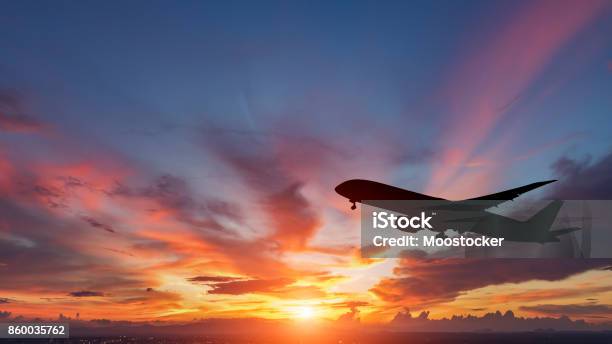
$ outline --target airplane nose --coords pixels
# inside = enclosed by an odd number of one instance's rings
[[[341,184],[337,185],[334,189],[336,193],[340,194]]]
[[[334,189],[336,192],[337,193],[342,196],[346,196],[344,195],[345,183],[347,182],[343,182],[336,186]]]

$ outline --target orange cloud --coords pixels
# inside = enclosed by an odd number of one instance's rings
[[[276,290],[279,288],[284,287],[293,282],[293,280],[281,278],[280,279],[266,280],[251,280],[235,281],[215,283],[210,285],[213,288],[207,292],[210,294],[224,294],[239,295],[237,294],[268,292]]]

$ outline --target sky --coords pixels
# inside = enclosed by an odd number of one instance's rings
[[[608,1],[560,1],[312,2],[30,1],[6,2],[0,17],[0,316],[49,317],[62,313],[83,318],[140,321],[248,317],[277,319],[358,317],[364,322],[386,322],[405,309],[429,311],[431,319],[509,309],[521,316],[568,316],[593,322],[612,321],[612,278],[609,261],[440,260],[424,262],[408,257],[400,259],[363,259],[359,253],[359,214],[332,189],[342,181],[353,178],[372,179],[450,200],[469,198],[552,178],[560,181],[529,195],[587,199],[612,198],[612,120],[612,3]]]

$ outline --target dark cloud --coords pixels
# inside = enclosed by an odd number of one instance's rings
[[[95,228],[99,228],[111,233],[116,233],[112,226],[102,223],[98,221],[92,217],[86,216],[82,216],[81,218],[91,226]]]
[[[211,285],[212,289],[207,292],[210,294],[224,294],[237,295],[251,293],[273,292],[294,282],[290,279],[280,278],[278,279],[258,279],[239,281],[224,282]]]
[[[236,281],[240,280],[242,279],[238,277],[224,276],[194,276],[196,277],[189,278],[188,281],[193,282],[202,282],[206,283],[207,282],[218,283]]]
[[[11,313],[12,312],[6,311],[0,311],[0,319],[5,319],[10,317]]]
[[[17,95],[13,92],[4,90],[0,90],[0,131],[15,132],[25,133],[26,132],[35,132],[40,131],[46,128],[46,125],[23,112],[23,107]]]
[[[7,298],[0,298],[0,304],[5,304],[11,302],[11,300]]]
[[[567,304],[563,305],[549,304],[540,304],[533,306],[521,306],[520,309],[526,311],[543,314],[556,315],[580,316],[591,315],[603,315],[612,317],[612,305],[592,304]]]
[[[142,191],[142,195],[157,199],[162,205],[168,208],[190,210],[197,206],[186,182],[181,178],[171,175],[163,175],[155,180],[154,183]]]
[[[78,297],[95,297],[104,296],[104,292],[85,290],[81,290],[83,291],[77,291],[71,292],[68,294],[69,296]]]
[[[574,199],[593,200],[597,199],[606,200],[612,199],[612,152],[610,152],[595,162],[589,155],[581,160],[574,159],[563,156],[550,166],[559,181],[554,184],[550,196],[554,198],[565,199]]]
[[[160,309],[178,309],[182,307],[180,303],[182,301],[182,297],[180,294],[172,292],[155,290],[151,288],[144,290],[132,290],[120,296],[118,295],[114,295],[117,303],[124,305],[130,304],[140,306],[143,312],[159,310]]]
[[[307,299],[324,297],[326,293],[316,286],[290,286],[295,280],[287,278],[265,279],[246,279],[223,276],[200,276],[188,279],[189,281],[203,283],[213,288],[207,292],[210,294],[220,294],[239,295],[243,294],[256,293],[292,299]],[[349,306],[354,308],[360,306],[359,302],[354,305]]]
[[[575,330],[606,330],[610,329],[610,323],[592,324],[588,323],[583,320],[578,320],[574,321],[565,315],[557,317],[538,317],[534,318],[524,317],[516,317],[512,311],[507,311],[503,313],[499,311],[488,313],[482,316],[466,315],[454,315],[450,318],[434,319],[429,318],[429,311],[423,311],[417,316],[413,316],[407,308],[404,312],[399,312],[389,324],[390,329],[405,331],[446,332],[483,331],[520,332],[547,329],[562,330],[566,331]]]
[[[450,259],[426,260],[411,258],[402,258],[398,266],[394,271],[396,277],[383,279],[370,290],[384,300],[392,303],[424,305],[439,303],[453,300],[463,292],[491,285],[497,285],[507,283],[518,283],[533,280],[555,281],[564,279],[572,275],[593,269],[600,269],[611,265],[612,261],[600,259],[580,260],[506,259]]]

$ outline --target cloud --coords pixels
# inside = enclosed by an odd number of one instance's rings
[[[284,250],[302,250],[315,232],[320,220],[313,205],[302,192],[303,184],[284,170],[279,160],[269,171],[261,159],[238,148],[238,159],[245,159],[253,173],[237,168],[243,161],[234,166],[249,186],[230,201],[218,197],[232,197],[232,192],[220,193],[199,189],[184,178],[170,173],[153,174],[113,155],[102,159],[94,151],[85,159],[76,158],[63,149],[60,155],[42,159],[18,155],[0,154],[0,189],[0,271],[5,278],[0,279],[0,290],[48,300],[45,306],[18,305],[40,315],[53,309],[75,309],[94,303],[101,305],[90,313],[113,311],[119,302],[134,313],[159,314],[184,307],[179,297],[162,294],[165,273],[180,271],[188,276],[199,273],[189,281],[211,285],[210,294],[238,295],[252,293],[265,293],[279,297],[304,298],[325,297],[325,292],[316,286],[290,285],[301,274],[283,260]],[[258,236],[249,236],[253,213],[263,213],[266,221],[256,221]],[[258,194],[255,207],[242,207],[242,199],[251,192]],[[80,300],[57,296],[72,290],[68,295]],[[223,274],[250,276],[242,278],[223,276]],[[85,230],[90,226],[99,230]]]
[[[178,309],[182,308],[181,302],[184,298],[178,293],[167,291],[160,291],[149,288],[144,290],[132,290],[119,296],[114,295],[118,303],[123,307],[129,305],[138,307],[139,311],[143,313],[163,311],[171,309]]]
[[[351,309],[370,305],[370,303],[366,301],[346,301],[342,302],[339,302],[332,304],[332,307],[337,308],[347,308]]]
[[[175,265],[188,265],[191,259],[201,259],[203,255],[209,256],[225,269],[251,276],[265,275],[272,278],[292,272],[277,256],[278,244],[261,237],[248,237],[245,233],[251,226],[244,222],[244,217],[238,203],[229,202],[207,196],[202,197],[196,194],[193,187],[182,178],[173,175],[165,174],[144,186],[121,184],[108,193],[117,200],[122,198],[129,202],[144,203],[149,205],[139,222],[148,224],[155,229],[147,231],[147,235],[156,242],[151,244],[138,244],[132,247],[146,254],[165,252],[172,254],[180,253],[183,259]],[[176,229],[180,229],[182,236],[177,236]],[[243,190],[240,199],[245,197]]]
[[[509,302],[523,302],[523,303],[553,299],[569,298],[584,297],[600,293],[604,293],[612,290],[612,287],[608,286],[591,286],[593,287],[569,288],[539,289],[531,290],[525,290],[518,292],[505,293],[501,292],[491,297],[492,302],[496,304],[505,304]]]
[[[270,215],[271,213],[272,222],[276,230],[270,239],[279,242],[286,250],[303,250],[307,245],[308,241],[314,234],[321,224],[321,220],[317,216],[313,208],[305,197],[300,193],[301,183],[295,183],[288,186],[283,190],[264,199],[264,205]]]
[[[46,125],[30,116],[24,113],[23,114],[22,106],[16,94],[5,90],[0,90],[0,131],[22,133],[37,132],[46,128]]]
[[[237,277],[221,276],[199,276],[187,279],[191,282],[203,283],[212,288],[206,293],[211,294],[220,294],[235,295],[250,294],[254,293],[272,295],[279,297],[293,299],[306,299],[323,297],[327,294],[319,288],[311,285],[299,286],[290,286],[295,280],[288,278],[264,279],[245,279]]]
[[[25,115],[13,115],[13,116],[0,112],[0,130],[4,131],[13,132],[18,132],[22,133],[27,132],[34,132],[42,130],[43,126],[41,123]]]
[[[610,328],[610,323],[593,324],[580,320],[573,321],[564,315],[557,318],[549,317],[539,317],[535,318],[521,317],[516,317],[512,311],[507,311],[503,313],[499,311],[488,313],[482,316],[466,315],[454,315],[450,318],[434,319],[429,319],[429,311],[422,311],[417,317],[413,317],[407,308],[405,311],[397,313],[394,319],[389,323],[389,327],[395,330],[407,331],[448,332],[480,331],[521,332],[545,329],[551,329],[568,331],[571,330],[606,330]]]
[[[353,323],[358,322],[360,321],[359,314],[359,310],[356,308],[351,308],[348,312],[341,315],[337,320],[337,322],[344,323]]]
[[[561,305],[553,304],[539,304],[534,306],[521,306],[520,310],[532,312],[540,314],[555,315],[581,316],[590,315],[601,315],[609,317],[612,317],[612,305],[592,304],[565,304]]]
[[[117,198],[121,197],[135,201],[143,200],[156,202],[156,207],[148,210],[153,213],[167,214],[174,219],[195,228],[209,230],[216,232],[227,230],[215,219],[221,217],[240,224],[242,219],[240,209],[233,204],[216,199],[203,197],[203,199],[198,198],[194,193],[192,188],[183,178],[170,174],[164,174],[155,178],[145,186],[137,186],[120,183],[107,193],[112,197]]]
[[[155,180],[153,184],[149,186],[141,192],[142,195],[157,199],[162,205],[172,209],[177,209],[190,210],[197,206],[187,184],[183,179],[169,174],[165,174]]]
[[[551,165],[553,172],[559,180],[554,186],[550,196],[555,198],[566,199],[574,199],[593,200],[597,199],[606,200],[612,199],[612,152],[609,152],[597,161],[592,161],[592,157],[588,156],[580,160],[570,158],[566,156],[561,157]]]
[[[118,263],[113,259],[100,254],[107,250],[95,250],[98,244],[105,244],[91,238],[97,233],[83,233],[81,220],[48,211],[30,203],[23,204],[0,197],[0,252],[1,272],[4,278],[0,279],[0,289],[26,293],[35,288],[39,294],[64,292],[81,288],[86,285],[87,289],[106,288],[118,289],[143,287],[149,283],[147,271],[133,270]],[[17,230],[20,240],[12,239]],[[91,245],[82,246],[83,241]],[[29,245],[23,245],[24,241]]]
[[[68,294],[69,296],[78,297],[95,297],[104,296],[104,294],[103,292],[84,290],[80,291],[77,291],[71,292]]]
[[[112,226],[105,224],[102,223],[91,217],[87,216],[84,216],[81,218],[91,226],[95,228],[99,228],[111,233],[116,233]]]
[[[5,319],[10,317],[11,313],[12,312],[6,311],[0,311],[0,319]]]
[[[497,285],[507,283],[518,283],[533,280],[558,281],[573,275],[593,269],[599,269],[609,266],[612,262],[608,260],[576,260],[500,259],[450,259],[426,260],[411,258],[402,258],[398,266],[394,271],[395,277],[383,279],[370,290],[384,301],[401,304],[420,305],[436,304],[453,300],[463,292],[469,291],[491,285]]]
[[[272,229],[268,239],[276,242],[283,251],[301,251],[306,249],[308,242],[315,234],[320,227],[322,222],[313,204],[301,192],[304,185],[304,181],[290,171],[302,168],[310,170],[321,165],[321,161],[334,152],[316,145],[311,145],[312,151],[303,147],[310,145],[303,141],[299,151],[286,152],[282,147],[291,146],[295,144],[291,136],[279,138],[273,137],[262,140],[259,136],[251,135],[230,138],[226,135],[205,135],[204,139],[206,147],[234,174],[243,182],[246,188],[243,192],[245,198],[254,197],[257,206],[269,220]],[[308,150],[309,154],[301,156],[298,152]],[[295,156],[300,155],[300,160]]]
[[[227,282],[235,281],[243,279],[239,277],[223,276],[197,276],[195,277],[189,278],[188,281],[193,282],[210,282],[214,283]]]
[[[252,293],[272,292],[288,285],[294,281],[284,278],[280,278],[278,279],[273,279],[269,280],[263,279],[252,280],[236,281],[217,283],[211,285],[212,289],[207,292],[210,294],[225,294],[236,295]]]

